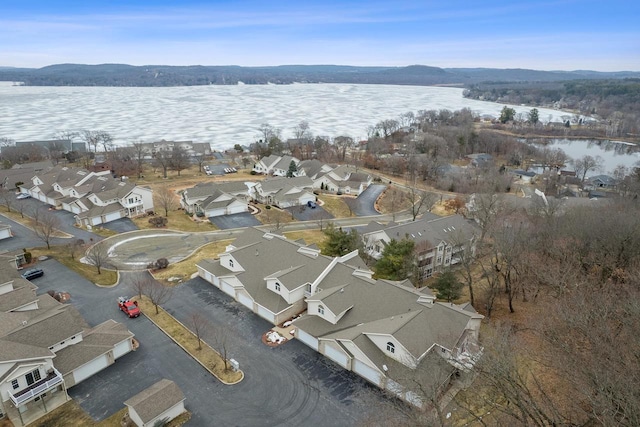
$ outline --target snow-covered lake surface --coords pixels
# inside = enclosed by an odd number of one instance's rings
[[[410,111],[469,108],[478,114],[498,117],[504,104],[465,99],[460,88],[413,86],[334,84],[253,85],[144,88],[138,87],[44,87],[12,86],[12,82],[0,82],[0,136],[19,141],[51,139],[59,130],[104,130],[113,135],[115,144],[124,144],[136,141],[150,142],[156,140],[191,140],[195,142],[210,142],[213,148],[226,149],[236,144],[247,145],[257,140],[259,126],[265,122],[281,129],[283,138],[293,137],[293,127],[303,120],[308,121],[312,134],[334,137],[345,134],[357,139],[367,138],[367,127],[385,119],[396,119],[402,114]],[[557,110],[539,109],[541,120],[560,121],[560,116],[568,114]],[[518,112],[528,113],[529,107],[511,106]]]

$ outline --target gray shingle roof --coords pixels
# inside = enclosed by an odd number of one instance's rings
[[[27,325],[19,327],[5,336],[4,339],[10,341],[19,343],[47,348],[64,340],[80,333],[89,326],[79,313],[75,307],[67,305],[60,305],[59,307],[49,310],[38,317],[28,321]]]
[[[167,379],[163,379],[124,402],[128,406],[132,408],[138,415],[145,424],[185,399],[184,395],[178,386],[174,382]]]

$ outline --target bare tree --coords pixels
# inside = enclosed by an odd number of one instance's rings
[[[156,314],[160,313],[159,312],[158,306],[169,301],[173,295],[173,288],[164,285],[156,280],[152,280],[150,284],[146,289],[148,297],[155,308]]]
[[[418,189],[415,184],[409,187],[408,197],[411,204],[412,221],[415,221],[417,216],[418,216],[426,211],[430,211],[433,206],[439,197],[436,193],[430,192],[423,190]]]
[[[59,219],[53,212],[49,211],[45,211],[40,218],[38,222],[34,227],[34,231],[37,237],[47,244],[47,249],[51,249],[50,244],[53,237],[55,233],[61,224]]]
[[[101,270],[103,266],[107,265],[108,257],[108,247],[106,244],[98,243],[92,246],[87,252],[85,257],[88,262],[92,265],[96,267],[98,274],[101,274]]]
[[[154,165],[162,169],[163,171],[163,178],[167,179],[167,169],[171,166],[172,158],[172,151],[167,151],[161,150],[155,153]]]
[[[181,171],[185,169],[189,166],[189,158],[188,154],[184,148],[178,146],[173,148],[171,152],[170,165],[172,169],[178,173],[178,176],[180,176]]]
[[[145,144],[141,142],[134,142],[132,145],[134,153],[135,160],[137,165],[137,174],[138,178],[141,178],[143,171],[143,167],[146,153]]]
[[[97,133],[99,141],[99,142],[103,147],[103,151],[106,152],[111,151],[109,150],[113,148],[113,136],[109,133],[105,131],[98,131]]]
[[[141,298],[143,294],[147,294],[147,291],[154,279],[147,273],[142,274],[138,274],[134,276],[131,280],[129,285],[131,289],[133,294],[137,294]]]
[[[71,257],[74,261],[78,252],[85,244],[84,240],[80,239],[74,239],[73,241],[65,245],[65,247],[67,254]]]
[[[154,205],[164,210],[165,212],[165,217],[168,217],[168,212],[176,209],[178,203],[176,194],[166,186],[161,186],[156,189],[153,194],[154,201]]]
[[[604,162],[603,158],[599,156],[594,157],[589,155],[586,155],[574,161],[574,166],[577,176],[581,176],[581,181],[584,182],[587,174],[592,171],[598,171],[602,169]]]
[[[24,218],[25,211],[26,211],[29,205],[27,204],[25,200],[16,200],[14,207],[14,210],[20,214],[22,219],[23,218]]]
[[[82,139],[88,147],[89,152],[93,146],[93,152],[97,152],[97,147],[100,143],[100,134],[98,131],[82,130],[80,134]]]
[[[208,330],[211,329],[211,325],[206,317],[196,311],[190,314],[188,321],[197,340],[198,344],[198,350],[202,350],[202,336],[207,333]]]
[[[199,173],[202,173],[202,169],[206,158],[205,154],[200,152],[195,154],[194,153],[193,159],[198,166],[198,169]]]
[[[224,325],[216,325],[211,327],[213,347],[220,355],[224,362],[224,368],[226,372],[229,368],[228,353],[229,353],[231,341],[229,337],[228,329],[225,328]]]
[[[352,147],[354,142],[352,137],[348,136],[339,136],[334,138],[334,144],[337,148],[340,156],[340,161],[344,162],[346,157],[346,153],[347,149]]]
[[[0,200],[2,204],[6,207],[7,211],[7,212],[11,212],[11,205],[16,201],[15,198],[15,193],[12,191],[1,186],[0,187]]]
[[[311,134],[309,130],[309,122],[304,120],[300,122],[294,127],[294,137],[299,141],[301,141],[305,139],[311,138]]]

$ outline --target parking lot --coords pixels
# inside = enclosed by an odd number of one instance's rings
[[[314,208],[312,208],[307,205],[300,206],[295,206],[284,209],[289,212],[296,220],[301,221],[308,221],[330,219],[335,217],[325,210],[319,205]]]
[[[132,293],[126,285],[131,279],[130,273],[123,274],[119,285],[113,288],[98,288],[80,276],[53,260],[47,260],[37,265],[45,270],[45,276],[34,280],[40,294],[50,290],[70,292],[71,301],[92,326],[111,318],[124,323],[136,336],[141,345],[138,350],[124,356],[113,365],[69,390],[70,395],[96,420],[103,419],[122,408],[125,400],[163,378],[174,380],[185,393],[187,409],[192,412],[192,418],[188,425],[199,426],[221,425],[226,426],[285,426],[318,425],[344,426],[356,424],[368,409],[363,404],[364,400],[380,398],[380,393],[350,372],[344,370],[296,340],[292,340],[277,348],[271,348],[261,344],[260,335],[272,326],[258,317],[211,285],[198,278],[177,286],[173,296],[166,306],[168,311],[186,324],[191,313],[199,313],[206,317],[211,325],[223,326],[229,333],[229,356],[239,361],[241,369],[245,372],[245,379],[237,385],[227,386],[215,379],[143,316],[131,320],[117,309],[116,297]],[[205,333],[204,337],[211,342],[211,336]]]

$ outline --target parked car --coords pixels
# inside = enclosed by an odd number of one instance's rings
[[[23,273],[22,272],[22,277],[28,280],[31,280],[35,278],[41,277],[44,275],[44,271],[39,268],[36,268],[27,270]]]
[[[16,197],[16,199],[27,199],[31,197],[29,194],[25,193],[19,193]]]
[[[315,209],[317,205],[314,201],[308,201],[307,204],[307,206],[313,209]]]
[[[121,311],[123,311],[127,316],[131,318],[135,318],[139,316],[140,312],[137,301],[131,301],[128,297],[124,297],[120,296],[122,297],[118,297],[118,305]]]

